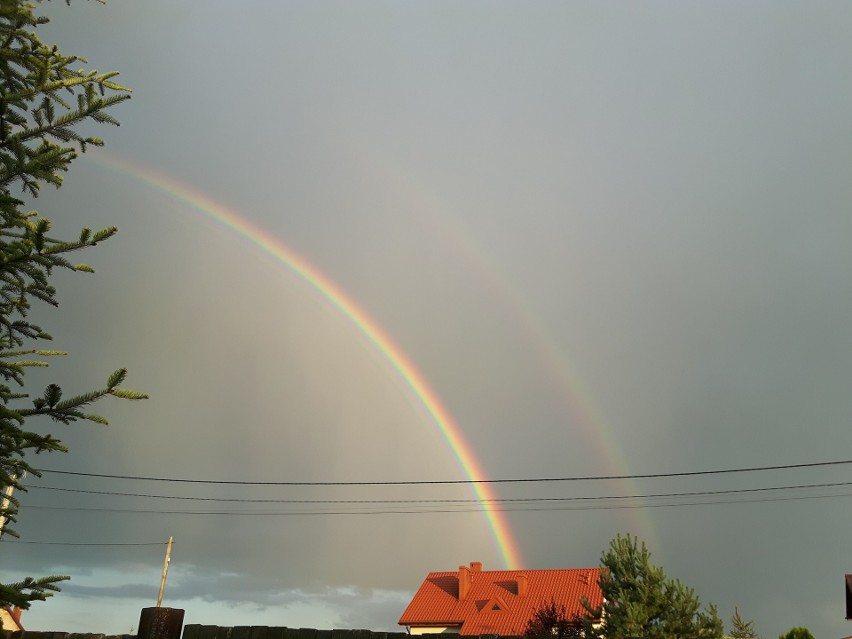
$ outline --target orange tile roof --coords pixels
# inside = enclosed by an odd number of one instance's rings
[[[602,604],[602,596],[598,583],[600,568],[484,571],[478,569],[482,564],[473,563],[470,568],[462,565],[457,572],[434,572],[429,574],[400,618],[399,624],[414,627],[442,627],[460,626],[460,635],[493,634],[507,636],[522,636],[532,613],[553,600],[559,606],[564,605],[569,616],[576,613],[582,616],[584,611],[579,599],[584,595],[593,607]],[[468,593],[459,598],[460,590]]]

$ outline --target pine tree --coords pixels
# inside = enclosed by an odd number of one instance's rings
[[[650,564],[650,551],[634,537],[618,535],[611,543],[609,550],[603,553],[601,561],[602,569],[599,581],[604,600],[602,607],[593,608],[584,600],[587,613],[585,620],[585,633],[587,637],[599,636],[605,639],[625,639],[639,637],[646,639],[722,639],[723,626],[714,606],[705,611],[699,609],[700,603],[693,590],[683,585],[680,581],[667,578],[662,568]],[[597,629],[593,622],[602,618],[602,625]]]
[[[58,269],[92,273],[91,267],[69,261],[69,253],[92,247],[117,233],[114,226],[94,232],[84,227],[76,238],[68,240],[53,238],[49,219],[26,208],[22,197],[36,198],[43,185],[61,186],[63,176],[78,153],[103,144],[99,138],[81,136],[79,127],[89,122],[119,124],[106,110],[129,98],[129,90],[113,81],[115,74],[71,68],[87,62],[81,57],[63,55],[55,45],[45,45],[35,33],[49,19],[35,14],[37,4],[23,0],[0,0],[0,490],[26,490],[19,482],[25,472],[36,476],[40,473],[25,460],[25,455],[66,450],[58,438],[38,431],[31,421],[41,416],[65,425],[82,419],[106,425],[105,418],[86,411],[89,405],[106,396],[140,400],[146,395],[120,387],[126,376],[125,368],[111,373],[104,387],[65,399],[61,388],[53,383],[34,399],[24,389],[24,378],[28,367],[48,365],[44,358],[66,354],[61,351],[39,348],[41,342],[52,339],[48,333],[27,319],[34,300],[57,307],[56,291],[50,278]],[[59,589],[56,583],[68,577],[52,576],[36,579],[28,577],[17,583],[0,585],[0,604],[27,608],[32,600],[43,600]],[[14,522],[19,502],[14,493],[7,508],[0,510],[3,523]],[[3,534],[17,536],[14,531],[4,526]]]
[[[732,639],[759,639],[759,636],[754,629],[754,621],[745,621],[740,615],[738,609],[736,607],[731,619],[731,632],[729,636]]]

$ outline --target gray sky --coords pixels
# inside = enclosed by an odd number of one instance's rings
[[[115,111],[123,126],[99,131],[109,146],[74,164],[61,191],[45,193],[34,205],[70,235],[80,226],[119,225],[120,234],[85,257],[98,274],[59,278],[61,308],[39,316],[70,358],[32,376],[34,384],[59,380],[69,393],[98,385],[118,366],[130,367],[128,386],[151,393],[147,403],[102,405],[111,426],[78,425],[60,430],[72,453],[37,460],[39,467],[106,474],[250,481],[390,481],[464,478],[457,460],[400,376],[344,315],[281,263],[242,237],[134,176],[106,168],[118,158],[148,167],[244,217],[334,281],[398,345],[452,414],[488,478],[664,473],[852,459],[852,357],[850,251],[852,185],[852,5],[826,2],[448,3],[113,0],[42,7],[52,20],[44,37],[102,70],[119,69],[134,98]],[[351,515],[352,505],[217,503],[66,493],[50,488],[242,499],[351,500],[472,499],[470,488],[445,486],[283,488],[194,486],[45,474],[26,495],[18,529],[27,541],[143,544],[176,538],[165,603],[186,608],[187,623],[392,628],[425,573],[475,561],[501,569],[501,556],[482,512]],[[631,532],[646,540],[656,560],[729,618],[736,604],[766,638],[803,625],[820,637],[849,635],[843,604],[849,490],[838,488],[741,495],[708,506],[693,499],[583,505],[558,503],[505,514],[526,568],[593,567],[616,532]],[[4,545],[3,578],[58,572],[74,575],[62,594],[26,614],[27,629],[127,632],[155,599],[164,547]],[[740,489],[850,481],[848,466],[718,477],[499,486],[500,498],[582,497]],[[227,516],[127,511],[251,511]]]

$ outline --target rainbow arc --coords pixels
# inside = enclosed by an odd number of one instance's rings
[[[486,476],[462,430],[412,361],[379,324],[342,289],[316,266],[268,232],[250,221],[243,215],[206,195],[155,170],[112,154],[104,154],[109,161],[92,160],[98,166],[133,178],[225,227],[271,256],[314,290],[358,330],[379,353],[392,371],[402,379],[452,452],[466,476],[474,482],[484,480]],[[523,567],[520,551],[504,513],[492,505],[496,496],[489,484],[473,483],[473,490],[481,505],[496,547],[507,569],[518,569]]]

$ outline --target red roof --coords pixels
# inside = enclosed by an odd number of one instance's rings
[[[568,616],[575,614],[582,616],[585,611],[580,601],[584,595],[592,606],[602,605],[602,594],[598,584],[600,568],[481,571],[481,564],[472,563],[470,568],[462,565],[457,572],[434,572],[429,574],[400,618],[399,624],[414,627],[442,627],[460,626],[460,635],[491,634],[509,636],[522,636],[532,613],[553,600],[560,607],[564,605]]]

